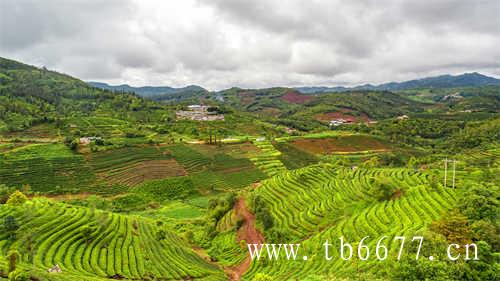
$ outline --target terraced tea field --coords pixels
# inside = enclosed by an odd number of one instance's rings
[[[54,278],[62,280],[103,280],[110,277],[135,279],[150,278],[165,280],[175,280],[196,278],[202,280],[224,280],[223,271],[199,257],[184,241],[169,231],[158,226],[152,221],[146,219],[93,210],[80,207],[71,207],[63,204],[36,200],[31,203],[26,203],[24,207],[0,206],[1,217],[13,216],[21,226],[15,240],[8,239],[10,233],[3,232],[0,236],[1,257],[0,263],[5,263],[6,252],[12,247],[16,247],[21,254],[19,268],[45,270],[58,264],[64,272],[53,274]]]
[[[67,147],[62,144],[29,144],[9,150],[0,155],[0,182],[11,186],[20,187],[28,184],[33,191],[52,193],[71,192],[80,191],[82,186],[91,186],[95,180],[95,175],[85,160],[83,156],[72,153]]]
[[[182,144],[163,146],[140,145],[82,155],[71,151],[63,144],[4,145],[1,157],[0,175],[2,180],[20,184],[30,180],[36,183],[32,189],[42,191],[49,190],[49,183],[60,182],[65,187],[72,187],[71,181],[90,186],[102,181],[114,186],[123,186],[120,196],[112,197],[115,211],[135,214],[127,215],[65,205],[37,199],[21,208],[5,205],[0,208],[0,217],[14,216],[20,226],[16,239],[9,239],[9,232],[0,233],[1,266],[6,264],[5,256],[10,248],[17,248],[21,254],[21,267],[45,277],[47,269],[58,263],[64,272],[54,277],[48,275],[47,280],[102,280],[109,278],[184,280],[228,280],[222,268],[231,276],[231,270],[243,268],[243,280],[251,280],[259,273],[264,273],[278,280],[301,279],[312,275],[343,277],[350,277],[357,272],[378,272],[391,270],[393,263],[382,265],[375,259],[361,262],[355,258],[350,261],[342,261],[338,256],[332,261],[324,260],[322,244],[327,240],[335,244],[342,235],[349,241],[358,241],[365,236],[374,237],[387,236],[389,255],[395,256],[397,247],[392,238],[400,235],[413,236],[424,230],[455,204],[457,195],[455,190],[431,184],[436,174],[404,168],[348,168],[324,163],[310,165],[321,158],[302,151],[289,142],[276,144],[286,152],[286,157],[269,141],[255,141],[254,145],[247,143],[250,153],[237,153],[228,148],[204,147]],[[262,181],[258,188],[248,190],[259,197],[272,218],[273,228],[263,230],[267,242],[283,242],[272,240],[276,232],[281,233],[285,243],[300,243],[309,256],[308,262],[298,261],[249,262],[246,258],[247,252],[239,243],[242,221],[233,208],[214,223],[216,234],[204,244],[206,254],[210,255],[211,263],[201,257],[179,236],[190,230],[199,241],[206,235],[202,222],[209,219],[208,198],[201,208],[189,203],[191,199],[243,190],[258,181]],[[391,200],[380,201],[371,190],[381,181],[397,188],[398,192]],[[493,161],[499,152],[492,150],[466,156],[462,161]],[[279,159],[284,159],[294,170],[288,170]],[[368,239],[367,245],[373,249],[377,241]],[[264,225],[257,215],[257,226],[262,230]],[[456,177],[463,177],[464,171],[459,171]],[[160,207],[149,207],[152,202]]]
[[[91,154],[89,161],[94,169],[99,178],[105,181],[109,184],[122,184],[128,186],[133,186],[149,180],[159,179],[176,176],[182,176],[187,174],[183,167],[176,162],[170,155],[168,151],[163,148],[152,146],[141,146],[139,147],[131,147],[95,153]]]
[[[255,157],[251,158],[255,165],[262,171],[269,176],[273,176],[281,173],[287,170],[283,163],[279,159],[281,152],[275,149],[271,142],[267,140],[261,140],[263,141],[255,140],[254,145],[258,147],[262,151]]]
[[[443,212],[452,207],[456,197],[455,190],[441,187],[434,189],[429,187],[430,175],[404,169],[359,169],[355,171],[348,169],[337,169],[331,165],[316,165],[282,174],[264,181],[254,192],[260,196],[270,211],[274,221],[275,228],[289,235],[289,241],[300,242],[308,254],[323,253],[322,244],[327,240],[337,244],[339,237],[344,236],[350,241],[360,241],[364,236],[377,237],[388,236],[388,242],[398,235],[412,236],[425,228],[434,220],[439,219]],[[380,270],[381,265],[386,270],[391,269],[375,260],[363,262],[355,259],[348,262],[341,260],[337,255],[331,263],[319,254],[306,262],[274,261],[272,263],[254,262],[245,276],[245,280],[250,280],[258,272],[265,272],[274,277],[283,280],[304,277],[310,275],[319,275],[352,276],[353,272]],[[398,199],[386,201],[378,201],[368,191],[376,178],[389,179],[393,184],[401,188],[403,195]],[[397,248],[395,242],[391,242],[388,246],[391,255],[395,255]],[[376,241],[368,240],[368,246],[374,248]]]
[[[305,167],[319,162],[319,157],[304,151],[297,148],[291,144],[285,141],[278,141],[273,144],[281,153],[279,157],[280,161],[289,169],[295,169]]]
[[[28,129],[21,132],[10,132],[2,136],[9,138],[27,139],[44,140],[53,140],[58,137],[57,132],[53,124],[41,124],[39,125],[33,126]]]
[[[211,162],[211,158],[197,151],[186,145],[180,144],[179,145],[169,146],[168,150],[171,151],[172,156],[186,169],[189,173],[202,171],[208,168]]]
[[[293,140],[291,143],[297,148],[313,154],[321,155],[335,153],[342,153],[361,152],[386,151],[390,150],[390,146],[386,143],[374,137],[363,135],[353,135],[339,136],[323,138],[304,138]]]
[[[237,240],[237,235],[235,231],[228,231],[220,234],[216,236],[214,240],[210,243],[213,245],[209,248],[208,253],[214,258],[218,261],[218,263],[224,266],[231,266],[239,264],[244,261],[247,256],[246,249],[242,248],[239,244]]]

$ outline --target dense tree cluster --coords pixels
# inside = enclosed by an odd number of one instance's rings
[[[147,100],[130,93],[114,92],[91,87],[84,82],[66,75],[44,69],[39,69],[9,60],[0,57],[0,119],[3,123],[4,130],[11,131],[22,130],[41,123],[54,123],[63,118],[70,116],[79,116],[100,115],[138,122],[160,121],[160,112],[164,113],[167,108],[155,102]],[[0,121],[0,131],[3,125]]]

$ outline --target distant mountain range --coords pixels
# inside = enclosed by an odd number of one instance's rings
[[[200,86],[192,85],[180,88],[177,88],[165,86],[153,86],[135,87],[125,84],[116,86],[107,84],[108,83],[95,82],[89,81],[88,84],[97,88],[115,91],[126,92],[132,92],[144,97],[150,97],[175,96],[186,94],[204,93],[208,91]]]
[[[400,82],[391,82],[378,85],[367,84],[351,87],[345,87],[341,86],[331,87],[314,86],[308,87],[295,87],[296,90],[302,93],[307,94],[330,92],[340,92],[356,90],[360,90],[397,91],[420,88],[450,88],[457,87],[480,86],[493,85],[500,86],[500,79],[499,79],[475,72],[471,73],[466,73],[459,75],[444,75]],[[96,82],[86,82],[92,86],[103,89],[125,92],[132,92],[138,95],[159,100],[181,99],[207,93],[209,91],[200,86],[194,85],[190,85],[185,87],[177,88],[165,86],[154,86],[134,87],[126,84],[120,85],[110,85],[106,83]]]
[[[445,75],[401,82],[391,82],[378,85],[367,84],[353,87],[296,87],[295,89],[302,93],[308,94],[312,93],[333,92],[338,92],[356,90],[377,90],[398,91],[419,88],[449,88],[456,87],[479,86],[493,85],[500,86],[500,79],[498,79],[480,74],[480,73],[475,72],[473,73],[466,73],[454,76],[452,75]]]

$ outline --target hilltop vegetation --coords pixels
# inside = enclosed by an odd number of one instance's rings
[[[452,88],[472,86],[476,87],[489,86],[500,86],[500,80],[495,78],[486,76],[476,72],[472,73],[466,73],[459,75],[444,75],[400,82],[391,82],[378,85],[371,85],[369,84],[352,87],[298,87],[296,89],[304,93],[338,92],[353,90],[371,90],[394,91],[400,91],[416,89],[423,89],[427,88],[434,89]]]
[[[81,81],[60,73],[49,71],[44,68],[39,69],[0,57],[0,115],[4,130],[12,131],[26,129],[36,124],[52,122],[59,126],[61,117],[94,116],[107,117],[125,120],[135,123],[161,119],[166,117],[165,109],[157,104],[140,98],[134,95],[100,90],[91,87]]]
[[[161,86],[157,87],[148,86],[140,87],[134,87],[127,85],[112,86],[105,83],[93,82],[88,82],[88,84],[97,88],[114,91],[133,93],[145,97],[155,100],[160,101],[182,100],[201,97],[208,92],[200,86],[192,85],[180,88],[165,87]]]

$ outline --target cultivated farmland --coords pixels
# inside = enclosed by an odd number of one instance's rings
[[[424,173],[413,172],[403,169],[374,169],[364,170],[336,169],[328,164],[304,168],[265,180],[254,193],[260,197],[271,212],[274,222],[274,228],[286,234],[289,241],[300,242],[309,254],[322,253],[321,244],[328,240],[335,244],[341,236],[346,237],[352,241],[360,241],[364,236],[377,237],[388,236],[390,241],[397,235],[412,236],[424,229],[433,221],[437,219],[455,203],[456,194],[454,190],[442,187],[430,188],[429,183],[431,176]],[[270,275],[282,279],[297,278],[310,275],[321,275],[350,276],[357,270],[369,271],[380,270],[381,264],[376,261],[361,263],[357,260],[346,262],[335,256],[335,261],[327,261],[320,255],[307,262],[276,261],[271,263],[254,262],[245,277],[249,280],[258,272],[266,272]],[[381,202],[375,199],[370,192],[370,187],[377,178],[390,179],[391,183],[398,186],[404,194],[400,199]],[[393,256],[396,251],[396,244],[391,242],[388,246]],[[368,245],[374,247],[376,241],[371,240]]]
[[[152,146],[147,146],[143,147],[131,147],[94,153],[90,157],[89,161],[94,169],[99,178],[110,184],[121,184],[129,186],[133,186],[148,180],[159,179],[169,177],[186,175],[187,173],[182,166],[177,163],[164,148]]]
[[[359,135],[350,135],[348,136],[341,136],[330,138],[307,138],[294,140],[292,143],[294,146],[307,152],[320,155],[324,154],[339,153],[346,153],[368,151],[385,151],[390,150],[389,145],[378,139],[369,136]]]
[[[63,204],[40,201],[33,201],[30,206],[26,205],[23,209],[6,206],[0,207],[0,212],[3,217],[12,216],[22,225],[25,235],[18,235],[15,241],[21,252],[26,251],[26,255],[21,256],[22,265],[28,268],[32,267],[42,270],[50,268],[57,264],[63,269],[63,276],[74,279],[97,280],[113,277],[117,277],[134,279],[141,278],[179,279],[190,278],[209,280],[220,280],[223,276],[223,272],[215,266],[203,260],[197,255],[178,237],[169,231],[157,226],[154,221],[83,208],[71,207]],[[0,243],[3,256],[12,245],[13,241],[8,239],[9,233],[4,232],[0,237]]]
[[[286,170],[286,168],[283,164],[279,159],[279,156],[282,154],[277,150],[276,150],[271,142],[266,140],[257,140],[253,143],[262,151],[255,157],[251,158],[251,159],[259,169],[265,173],[269,176],[273,176],[282,172]]]
[[[18,186],[29,185],[33,191],[49,193],[75,192],[81,189],[81,186],[90,186],[95,180],[95,175],[88,165],[87,165],[83,156],[74,154],[65,146],[61,144],[30,144],[12,149],[4,153],[0,154],[0,182],[13,186]]]

